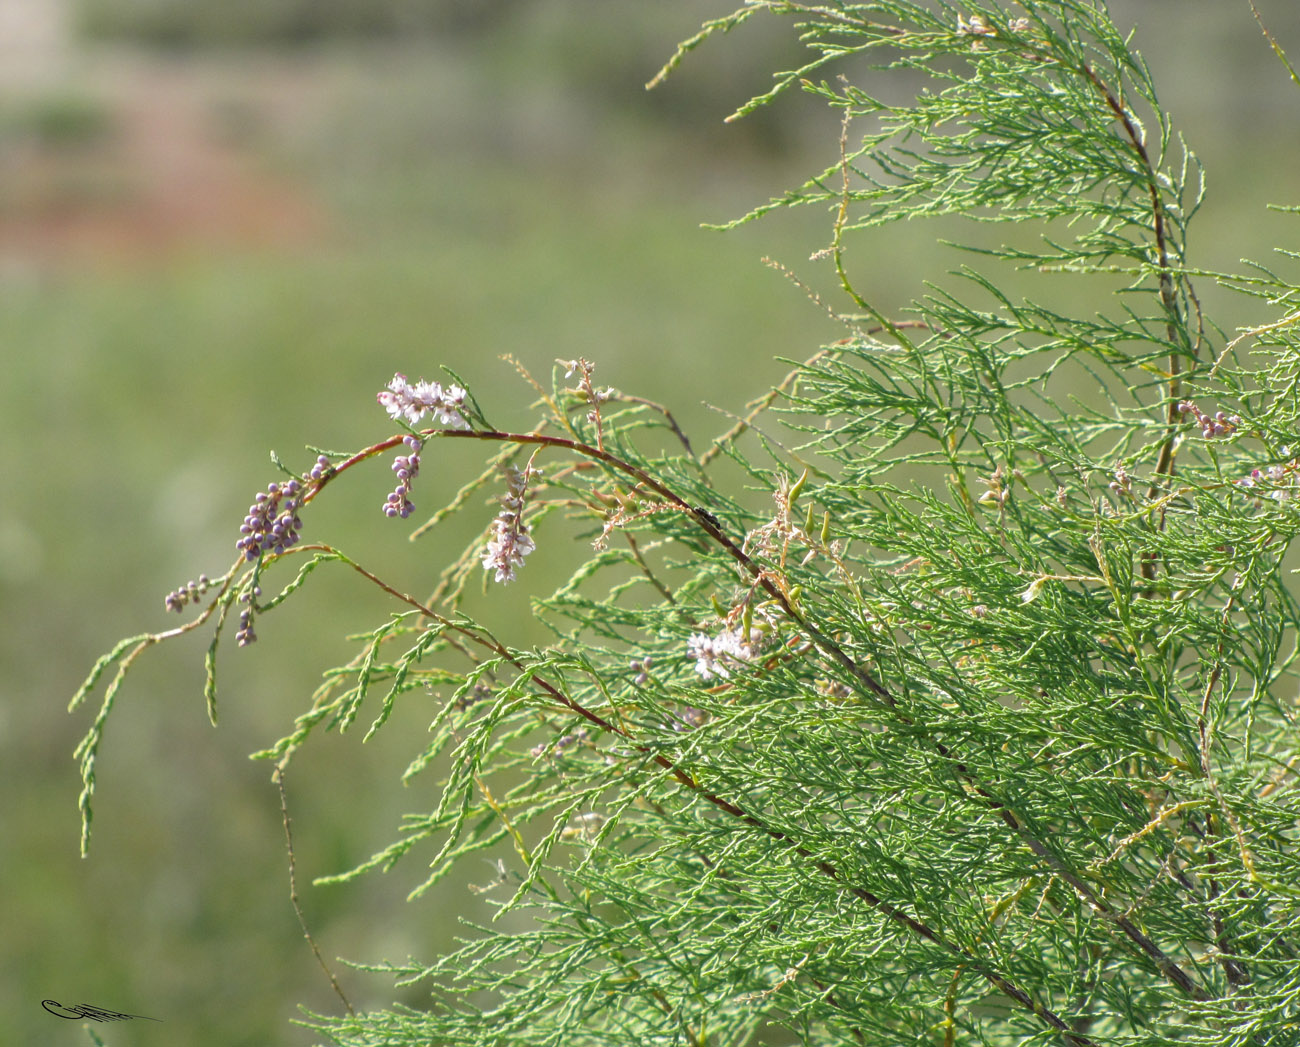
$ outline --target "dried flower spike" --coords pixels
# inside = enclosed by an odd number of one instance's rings
[[[597,427],[597,446],[603,448],[603,429],[600,408],[601,404],[616,395],[616,391],[611,387],[596,389],[592,383],[591,376],[595,365],[583,358],[575,360],[557,360],[558,363],[566,367],[565,378],[570,377],[577,373],[579,377],[580,392],[590,407],[586,416],[587,421]]]
[[[989,478],[976,477],[977,482],[986,487],[985,491],[978,499],[978,504],[995,507],[1001,510],[1004,506],[1011,491],[1004,486],[1005,473],[1003,466],[999,465]]]

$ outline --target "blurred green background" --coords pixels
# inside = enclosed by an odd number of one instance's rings
[[[225,570],[247,502],[274,475],[267,451],[305,468],[308,444],[354,449],[389,433],[373,395],[397,370],[433,378],[442,363],[464,375],[498,424],[528,425],[531,391],[499,357],[509,352],[542,377],[556,358],[589,357],[600,383],[668,403],[698,446],[730,424],[707,404],[738,412],[801,358],[841,332],[800,290],[759,261],[768,254],[825,291],[826,268],[806,259],[829,238],[829,216],[809,209],[721,235],[698,225],[732,218],[835,159],[836,121],[799,95],[738,125],[721,119],[800,56],[787,23],[755,23],[704,48],[656,93],[641,88],[681,39],[729,6],[692,0],[224,0],[0,0],[0,397],[0,602],[0,1006],[6,1043],[89,1044],[78,1024],[46,1015],[39,1001],[84,1002],[165,1019],[98,1028],[107,1044],[304,1045],[314,1037],[291,1024],[299,1003],[330,1013],[339,1008],[290,910],[279,808],[267,766],[246,757],[286,733],[325,668],[341,660],[339,637],[378,622],[389,609],[351,577],[317,574],[308,595],[260,621],[258,645],[221,652],[222,727],[210,728],[201,698],[203,638],[149,652],[123,691],[101,753],[93,854],[79,859],[74,748],[98,706],[67,715],[66,702],[96,657],[124,635],[168,626],[162,596],[197,573]],[[1176,124],[1205,162],[1211,188],[1191,246],[1201,266],[1222,269],[1296,241],[1295,218],[1264,211],[1265,202],[1297,204],[1299,93],[1273,58],[1242,0],[1129,0],[1111,5],[1121,25],[1133,26]],[[348,868],[394,837],[401,812],[429,807],[430,778],[403,790],[396,779],[423,739],[435,695],[362,747],[359,733],[323,736],[295,764],[289,781],[303,906],[326,955],[369,961],[430,955],[450,942],[458,917],[487,920],[487,863],[414,905],[402,899],[425,875],[420,859],[345,887],[310,888],[310,878]],[[314,505],[306,527],[421,593],[481,519],[414,544],[377,510],[392,482],[379,462]],[[926,275],[955,262],[922,225],[851,245],[859,286],[887,309],[898,309]],[[537,639],[527,593],[581,561],[576,545],[486,598],[513,642]],[[427,457],[415,494],[422,510],[480,466],[480,449],[459,443]],[[357,1007],[421,1002],[421,993],[344,968],[341,979]],[[1300,14],[1291,0],[1257,0],[1278,40],[1300,58]],[[1258,315],[1202,285],[1206,306],[1227,327]]]

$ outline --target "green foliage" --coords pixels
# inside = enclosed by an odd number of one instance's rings
[[[8,144],[14,141],[28,140],[47,147],[75,147],[89,145],[104,139],[112,130],[112,120],[101,103],[72,91],[38,98],[18,104],[10,103],[0,115],[0,140]]]
[[[1185,245],[1200,193],[1196,159],[1177,142],[1144,67],[1096,1],[953,5],[902,0],[818,6],[772,0],[713,23],[682,54],[755,15],[792,16],[812,57],[741,114],[798,85],[843,115],[839,157],[818,176],[751,214],[803,203],[828,206],[834,223],[825,252],[848,302],[844,339],[819,351],[700,454],[663,406],[595,384],[587,361],[566,362],[548,387],[531,378],[544,416],[527,433],[493,429],[472,397],[461,403],[466,426],[403,430],[301,477],[308,543],[235,566],[197,597],[206,609],[174,633],[223,622],[237,600],[250,622],[304,591],[311,572],[337,563],[382,590],[395,607],[325,679],[291,733],[263,753],[282,772],[318,730],[382,729],[396,702],[424,702],[432,721],[403,778],[436,780],[435,800],[407,817],[398,840],[335,881],[424,860],[418,897],[464,858],[498,857],[494,920],[439,956],[365,967],[429,989],[429,1007],[312,1019],[334,1044],[861,1043],[1292,1044],[1300,1021],[1300,859],[1296,845],[1296,605],[1285,556],[1298,530],[1296,284],[1262,265],[1241,276],[1197,272]],[[487,441],[493,465],[448,502],[464,513],[488,490],[509,490],[497,519],[420,598],[311,535],[311,502],[405,439],[426,457]],[[848,245],[882,224],[946,215],[1017,226],[1003,245],[972,238],[970,262],[894,316],[860,289],[846,258]],[[555,641],[522,649],[469,615],[469,583],[482,562],[522,580],[494,596],[515,599],[537,558],[561,558],[575,536],[595,546],[553,595],[532,602]],[[1194,277],[1256,296],[1260,326],[1229,339],[1201,312]],[[117,663],[102,713],[82,749],[87,827],[99,730],[127,667],[160,634],[128,640],[99,662],[80,699]],[[397,380],[382,397],[396,418],[421,395]],[[913,88],[910,100],[884,100],[891,75]],[[281,594],[264,599],[259,585],[282,573]],[[414,534],[434,538],[443,510]],[[452,385],[426,402],[453,403]]]

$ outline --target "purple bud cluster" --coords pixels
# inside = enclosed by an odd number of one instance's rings
[[[320,481],[326,478],[332,474],[334,470],[327,455],[320,454],[309,473],[310,480],[315,481]]]
[[[634,673],[633,684],[637,686],[643,686],[650,680],[650,671],[652,664],[652,656],[647,656],[641,659],[634,659],[629,662],[629,667]]]
[[[1202,413],[1195,403],[1185,400],[1178,403],[1177,409],[1180,414],[1191,414],[1195,417],[1205,439],[1221,438],[1233,435],[1242,424],[1242,419],[1237,415],[1227,415],[1224,411],[1219,411],[1212,415]]]
[[[393,419],[403,417],[412,426],[416,425],[427,411],[432,414],[440,425],[463,429],[470,427],[463,415],[466,390],[456,385],[450,385],[445,388],[436,382],[427,382],[421,379],[412,385],[402,373],[397,373],[385,389],[377,394],[377,399]]]
[[[392,468],[398,479],[398,486],[389,494],[382,507],[385,515],[391,518],[397,517],[406,518],[413,512],[414,506],[410,499],[411,482],[418,473],[420,462],[420,453],[424,442],[412,435],[408,435],[402,439],[408,450],[408,454],[395,456]]]
[[[530,752],[535,759],[543,756],[554,757],[576,747],[589,744],[590,740],[589,732],[584,728],[580,728],[574,732],[562,736],[552,743],[548,742],[537,745]]]
[[[200,574],[197,580],[192,580],[167,595],[164,602],[165,608],[169,611],[181,612],[187,604],[195,602],[214,584],[206,574]]]
[[[475,705],[491,699],[493,695],[492,689],[486,684],[481,681],[475,684],[470,693],[461,696],[454,704],[455,710],[463,712]]]
[[[263,552],[282,553],[300,539],[301,521],[297,513],[301,503],[302,484],[295,478],[282,484],[272,482],[265,491],[257,494],[240,528],[241,537],[236,544],[249,561],[256,560]]]
[[[536,548],[527,525],[522,522],[525,492],[529,479],[541,471],[529,465],[523,471],[512,465],[506,468],[508,491],[500,500],[503,508],[491,525],[489,541],[482,555],[482,564],[487,571],[495,571],[496,582],[508,582],[515,579],[515,568],[523,566],[525,556]]]
[[[253,628],[254,600],[261,592],[260,587],[255,586],[241,592],[238,598],[240,603],[244,605],[240,610],[239,625],[236,635],[238,646],[242,647],[255,642],[257,638]]]

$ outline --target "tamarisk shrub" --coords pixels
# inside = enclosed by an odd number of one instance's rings
[[[377,396],[397,430],[351,456],[325,455],[259,494],[243,525],[235,566],[168,595],[184,624],[124,641],[97,663],[74,706],[113,668],[102,709],[81,746],[83,843],[88,843],[100,732],[128,669],[143,650],[175,634],[209,630],[207,702],[215,715],[216,644],[236,602],[241,643],[319,567],[338,563],[388,595],[393,613],[325,683],[285,737],[259,755],[283,769],[316,732],[368,719],[378,732],[397,702],[424,703],[431,724],[402,775],[439,775],[434,805],[409,815],[394,843],[335,881],[416,859],[431,868],[415,899],[462,859],[504,846],[486,898],[520,930],[477,925],[440,953],[368,968],[429,989],[427,1006],[310,1019],[332,1044],[1018,1044],[1300,1044],[1300,872],[1295,598],[1284,559],[1300,528],[1296,493],[1300,286],[1260,264],[1239,276],[1197,270],[1187,240],[1200,197],[1199,165],[1173,132],[1144,65],[1097,0],[804,3],[755,0],[686,41],[661,76],[709,37],[761,16],[789,17],[811,56],[737,116],[801,87],[841,114],[839,151],[818,175],[746,216],[803,204],[828,208],[831,239],[812,261],[830,268],[842,292],[844,338],[812,355],[699,454],[665,407],[592,382],[599,361],[558,361],[535,429],[503,432],[464,386],[396,377]],[[481,539],[449,562],[428,596],[410,595],[424,577],[381,578],[313,532],[312,505],[395,448],[398,486],[381,508],[395,530],[424,498],[445,503],[420,530],[486,500]],[[1016,225],[895,315],[849,274],[849,244],[892,222],[901,246],[927,216]],[[488,632],[460,610],[467,585],[479,578],[505,600],[525,600],[529,555],[563,558],[566,517],[593,542],[559,590],[530,599],[556,641],[527,649]],[[491,459],[478,481],[454,495],[417,476],[420,459],[476,451]],[[1194,278],[1246,295],[1259,321],[1230,337],[1203,313]],[[891,75],[917,88],[907,104],[881,100]]]

